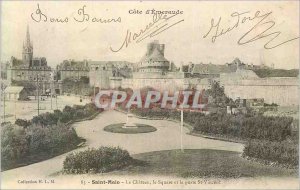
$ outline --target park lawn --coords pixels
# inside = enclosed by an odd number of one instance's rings
[[[277,177],[282,176],[297,177],[297,169],[287,169],[263,165],[255,162],[249,161],[241,157],[239,152],[205,149],[186,149],[183,154],[180,150],[172,150],[158,151],[133,155],[131,156],[136,160],[136,164],[133,165],[119,171],[112,172],[113,174],[120,175],[159,175],[166,176],[189,177],[197,177],[201,178],[205,177],[218,178],[230,178],[268,176]]]
[[[155,127],[149,125],[141,124],[134,124],[138,127],[136,128],[121,128],[126,124],[124,123],[119,123],[115,124],[112,124],[105,127],[104,128],[103,130],[107,132],[118,133],[131,134],[146,133],[153,132],[157,130]]]

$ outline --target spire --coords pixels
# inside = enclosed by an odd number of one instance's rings
[[[27,24],[27,30],[26,35],[25,39],[26,38],[23,43],[23,53],[22,51],[23,59],[23,63],[30,67],[32,62],[33,52],[33,47],[31,42],[30,39],[29,27]]]
[[[29,26],[28,24],[27,26],[27,30],[25,44],[26,47],[32,47],[32,45],[30,39]]]

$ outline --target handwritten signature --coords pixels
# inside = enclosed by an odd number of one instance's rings
[[[204,38],[208,37],[209,34],[212,34],[211,39],[212,43],[214,43],[218,37],[227,34],[233,30],[238,28],[241,25],[247,22],[256,20],[258,21],[250,30],[240,37],[237,43],[241,45],[247,44],[258,40],[264,38],[269,37],[271,38],[264,46],[265,49],[272,49],[292,41],[299,39],[299,36],[285,41],[279,42],[274,40],[282,33],[279,31],[274,31],[276,32],[269,31],[276,25],[275,21],[271,20],[267,20],[267,18],[273,13],[271,12],[270,12],[263,14],[259,11],[255,11],[257,12],[251,17],[246,15],[250,13],[250,11],[246,11],[248,12],[237,13],[239,12],[233,12],[230,17],[236,18],[236,21],[234,25],[230,27],[221,29],[220,24],[222,19],[220,16],[217,22],[212,18],[211,21],[211,25],[209,31],[202,37]],[[262,32],[258,32],[256,31],[261,31],[262,29]]]
[[[111,47],[110,46],[110,50],[113,52],[118,52],[124,48],[126,48],[133,42],[138,43],[144,40],[144,39],[151,38],[184,21],[184,19],[181,19],[173,21],[173,18],[177,16],[178,14],[169,15],[165,14],[154,14],[152,18],[152,21],[149,23],[142,29],[138,32],[133,33],[129,30],[126,31],[125,39],[124,40],[119,48],[115,49]]]

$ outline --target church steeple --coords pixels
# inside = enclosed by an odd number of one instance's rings
[[[30,39],[29,27],[27,24],[27,28],[26,39],[26,46],[31,46],[32,45]]]
[[[31,67],[32,60],[33,56],[33,48],[32,44],[30,40],[30,36],[29,27],[27,24],[27,29],[25,42],[23,44],[23,57],[22,61],[23,59],[23,64],[24,64],[29,67]]]

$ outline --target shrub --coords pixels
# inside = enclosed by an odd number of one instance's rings
[[[263,139],[273,141],[283,141],[289,138],[292,134],[292,125],[293,119],[289,117],[285,117],[256,115],[238,115],[236,116],[223,113],[216,113],[212,114],[209,114],[205,116],[198,113],[198,117],[194,117],[193,121],[186,120],[186,122],[194,125],[194,132],[198,133],[217,134],[224,135],[230,137],[235,137],[247,140],[248,139]]]
[[[98,112],[98,110],[95,105],[88,104],[84,106],[66,106],[62,113],[60,110],[56,110],[52,113],[46,113],[33,117],[33,119],[29,121],[21,119],[17,119],[14,125],[7,123],[1,124],[1,161],[2,159],[1,169],[4,170],[10,169],[18,166],[18,164],[30,163],[45,159],[59,154],[75,148],[80,141],[81,141],[73,128],[65,124],[70,121],[89,117]]]
[[[46,155],[49,157],[56,155],[67,150],[73,149],[78,144],[80,140],[76,133],[74,129],[70,127],[63,124],[55,126],[48,127],[32,126],[26,129],[25,128],[10,124],[5,126],[1,128],[1,159],[2,163],[1,165],[1,169],[4,170],[16,167],[17,165],[28,161],[28,157],[33,156],[37,159],[39,159],[40,155]]]
[[[62,112],[60,110],[56,110],[55,109],[53,113],[46,112],[48,113],[41,114],[38,116],[33,117],[32,122],[34,124],[45,126],[57,125],[58,121],[59,121],[63,123],[68,123],[69,121],[81,119],[91,116],[97,112],[102,110],[98,110],[97,108],[94,104],[90,103],[83,106],[74,105],[73,107],[69,106],[65,106],[65,107]]]
[[[193,132],[197,133],[201,133],[214,135],[215,134],[222,135],[230,137],[235,137],[240,138],[245,140],[250,139],[263,139],[273,141],[283,141],[289,138],[293,135],[292,125],[293,119],[290,117],[268,116],[249,114],[230,115],[223,112],[216,112],[206,115],[200,112],[190,112],[184,111],[184,122],[185,122],[193,126]],[[164,109],[133,109],[131,112],[140,116],[145,117],[165,119],[166,118],[180,120],[180,111]]]
[[[64,149],[68,149],[69,147],[73,147],[77,145],[79,141],[79,139],[74,129],[70,127],[63,124],[60,125],[52,126],[48,128],[42,128],[38,126],[34,126],[29,129],[28,134],[30,153],[33,154],[46,153],[50,155],[61,152],[63,152]]]
[[[292,141],[287,140],[287,141],[276,142],[266,141],[249,141],[246,145],[243,152],[243,156],[248,156],[254,158],[276,162],[282,164],[293,166],[298,166],[299,162],[299,159],[298,144]]]
[[[16,119],[15,124],[19,126],[25,127],[25,128],[31,125],[31,121],[29,121],[25,119]]]
[[[63,162],[63,166],[64,172],[69,173],[100,173],[107,172],[123,168],[131,164],[133,160],[131,156],[129,155],[128,151],[119,148],[113,147],[101,147],[97,149],[90,149],[83,151],[69,154]]]
[[[27,155],[28,155],[29,151],[29,148],[26,134],[24,129],[20,127],[11,124],[7,124],[1,128],[1,168],[9,168],[16,164],[18,160],[22,158]]]

